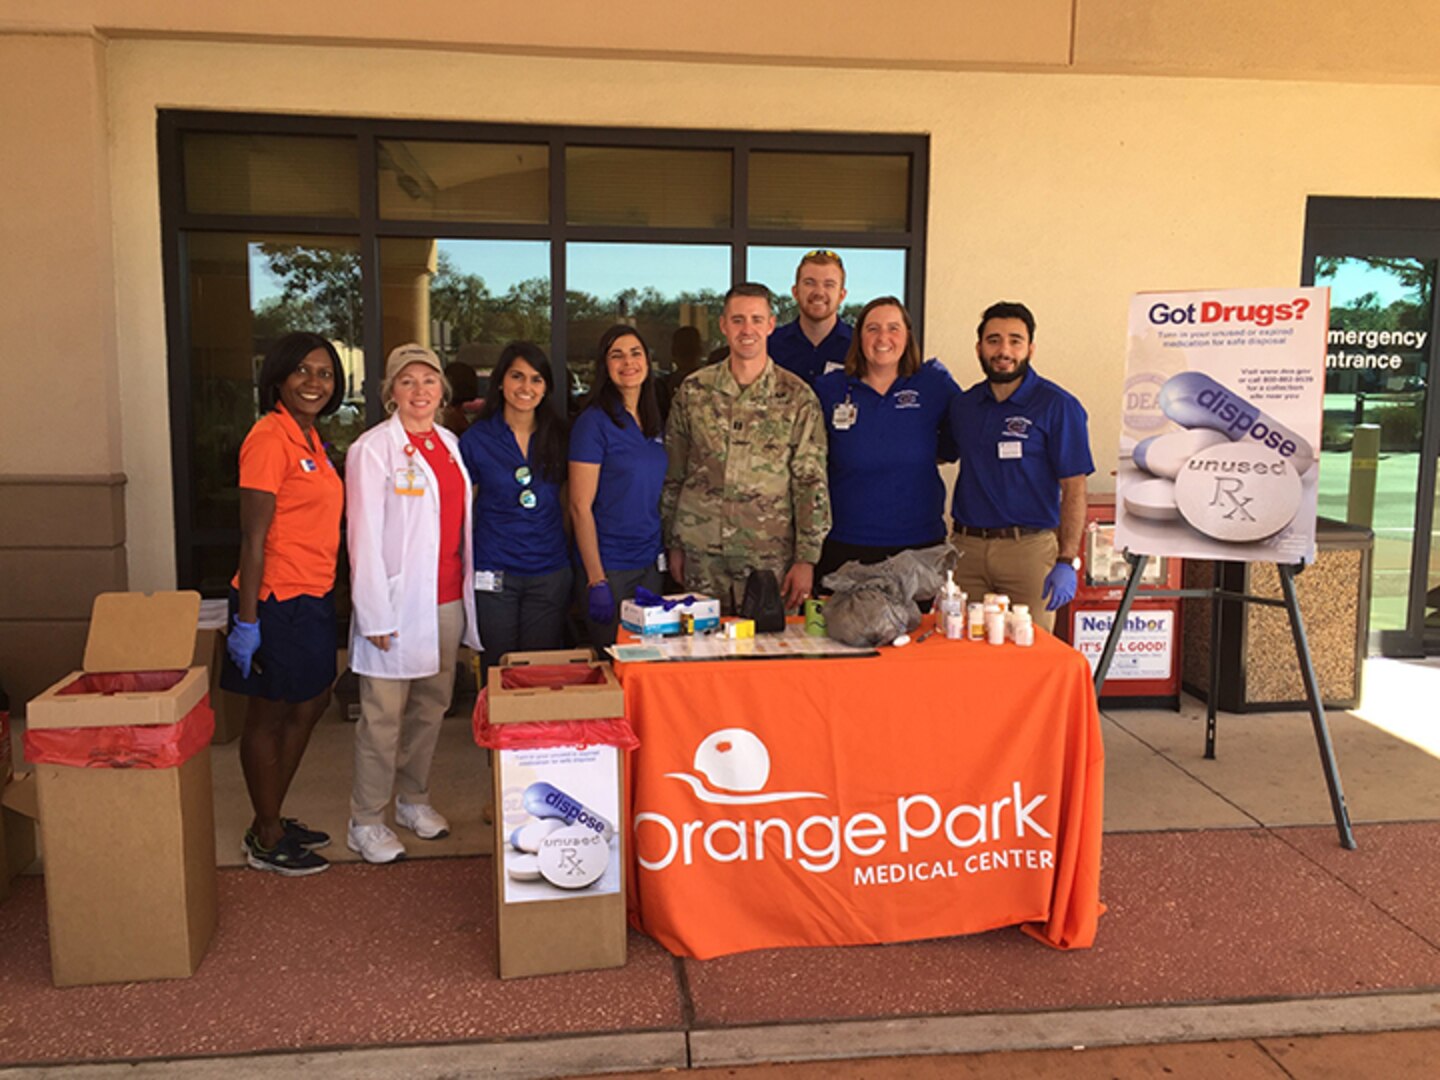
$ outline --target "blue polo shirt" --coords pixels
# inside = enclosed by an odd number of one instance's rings
[[[797,375],[812,387],[820,376],[830,370],[843,367],[852,339],[852,327],[838,318],[828,335],[817,345],[813,345],[804,333],[798,319],[775,328],[768,339],[767,352],[776,363]]]
[[[663,545],[659,504],[668,461],[662,434],[647,439],[632,416],[623,410],[619,427],[601,404],[587,407],[575,420],[570,434],[569,460],[600,465],[600,475],[592,510],[595,521],[601,562],[607,570],[639,570],[653,565]]]
[[[829,450],[828,479],[833,518],[831,537],[843,543],[867,546],[908,546],[937,542],[944,539],[944,486],[937,467],[937,458],[954,459],[947,429],[950,404],[961,392],[944,365],[932,358],[910,376],[896,380],[883,396],[859,378],[837,371],[821,376],[813,386],[825,418]],[[835,427],[835,409],[848,399],[856,408],[855,422],[846,429]]]
[[[998,402],[985,380],[956,397],[950,407],[950,427],[961,461],[952,507],[953,523],[978,528],[1010,527],[1057,528],[1060,514],[1060,479],[1094,472],[1088,440],[1087,413],[1075,397],[1031,369],[1006,401]]]
[[[474,561],[475,570],[497,570],[520,576],[537,576],[561,569],[569,565],[567,540],[564,530],[560,483],[547,480],[535,463],[524,456],[500,409],[491,416],[473,423],[460,438],[460,451],[471,482],[476,486],[473,511]],[[520,503],[521,494],[527,490],[535,492],[536,506],[528,509]],[[528,486],[517,481],[515,472],[524,465],[531,473]],[[532,435],[530,449],[535,451],[537,439]]]

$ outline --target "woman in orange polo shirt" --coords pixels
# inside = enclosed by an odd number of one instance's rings
[[[343,397],[340,360],[333,344],[315,333],[297,332],[285,335],[267,352],[259,377],[260,416],[240,450],[240,565],[229,594],[231,622],[221,686],[250,697],[241,744],[241,762],[255,815],[242,845],[250,867],[295,876],[321,872],[329,863],[312,849],[328,845],[330,837],[281,814],[281,807],[317,720],[328,705],[336,673],[336,616],[333,600],[344,486],[327,455],[315,420],[338,409]]]

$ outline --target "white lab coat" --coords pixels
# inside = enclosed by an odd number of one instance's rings
[[[345,476],[352,605],[350,667],[356,674],[395,679],[415,679],[435,675],[440,669],[437,610],[440,513],[438,484],[422,453],[406,454],[409,439],[397,415],[361,435],[347,452]],[[437,426],[436,432],[459,467],[464,485],[463,577],[462,599],[465,615],[464,644],[480,650],[474,602],[471,487],[454,434]],[[396,473],[410,465],[425,474],[425,492],[421,497],[396,493]],[[369,636],[394,634],[387,652],[368,641]]]

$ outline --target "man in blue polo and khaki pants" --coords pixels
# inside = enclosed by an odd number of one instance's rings
[[[1073,599],[1076,591],[1079,551],[1085,524],[1087,475],[1094,471],[1085,410],[1074,396],[1033,370],[1035,320],[1025,304],[1001,301],[986,309],[978,326],[977,355],[986,378],[953,400],[949,420],[961,462],[953,497],[954,546],[963,554],[954,578],[974,601],[988,592],[1008,594],[1012,604],[1027,603],[1036,624],[1051,630],[1055,611]]]

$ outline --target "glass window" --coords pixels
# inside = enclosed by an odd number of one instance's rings
[[[804,153],[757,151],[749,156],[749,223],[752,228],[803,229],[858,232],[905,231],[909,226],[910,159],[907,155]]]
[[[566,183],[567,221],[572,224],[709,228],[725,228],[731,225],[731,153],[727,150],[677,150],[607,147],[571,147],[566,150]]]
[[[388,219],[475,222],[546,223],[549,217],[549,153],[547,145],[449,142],[383,139],[378,141],[378,187],[380,216]]]
[[[306,216],[352,218],[359,215],[358,153],[355,138],[252,134],[187,133],[182,137],[185,207],[191,213]]]
[[[531,340],[549,352],[551,335],[550,243],[543,241],[462,240],[441,238],[384,238],[381,243],[383,353],[412,340],[432,347],[445,364],[462,363],[476,372],[478,397],[484,394],[489,375],[504,344],[515,339]]]
[[[567,246],[568,285],[566,295],[567,340],[572,408],[590,388],[599,338],[611,325],[621,322],[636,326],[651,350],[658,374],[672,373],[677,346],[687,361],[693,353],[684,344],[689,332],[676,339],[680,327],[694,327],[701,339],[701,357],[720,344],[718,323],[724,295],[730,284],[730,247],[723,245],[573,243]]]
[[[161,110],[158,126],[165,175],[161,185],[167,245],[179,245],[178,274],[167,282],[167,308],[183,315],[170,357],[171,389],[187,430],[179,434],[175,512],[181,584],[223,596],[238,542],[237,449],[256,416],[255,374],[267,346],[290,328],[317,331],[334,342],[342,358],[345,406],[320,427],[337,463],[378,407],[378,385],[365,385],[365,356],[374,370],[393,346],[414,339],[474,371],[478,397],[506,341],[528,338],[546,348],[570,404],[589,390],[599,334],[618,320],[636,326],[650,345],[659,374],[686,373],[724,343],[717,332],[722,300],[743,251],[749,274],[774,288],[781,320],[795,317],[790,289],[800,255],[861,231],[882,248],[845,249],[848,294],[840,313],[850,320],[873,295],[904,295],[904,282],[923,259],[925,202],[910,206],[911,163],[925,161],[927,138],[787,137],[783,150],[753,151],[754,133],[384,122],[338,116],[303,118]],[[736,154],[746,155],[747,191],[735,191]],[[794,245],[742,249],[759,237]],[[749,207],[749,222],[735,220],[736,204]],[[552,279],[551,262],[564,267],[565,281]],[[366,311],[375,332],[365,342]],[[550,322],[563,302],[563,322]]]
[[[1370,629],[1380,631],[1406,629],[1419,474],[1431,350],[1429,338],[1437,261],[1412,258],[1346,255],[1318,257],[1314,283],[1332,288],[1318,495],[1320,515],[1370,526],[1375,530]]]
[[[257,377],[266,351],[281,335],[297,329],[320,333],[334,343],[341,358],[344,402],[338,411],[318,422],[331,459],[339,469],[350,444],[363,428],[364,390],[359,250],[354,238],[192,232],[186,237],[184,270],[189,301],[190,411],[190,473],[194,527],[219,531],[236,537],[196,562],[207,577],[197,585],[211,594],[223,594],[238,557],[238,457],[240,446],[259,414]]]
[[[878,296],[895,296],[907,302],[905,287],[907,252],[902,249],[847,248],[836,251],[844,264],[846,297],[840,308],[841,318],[852,324],[865,303]],[[776,295],[778,323],[790,321],[798,315],[791,290],[802,258],[812,247],[751,246],[747,252],[747,279],[767,284]]]

